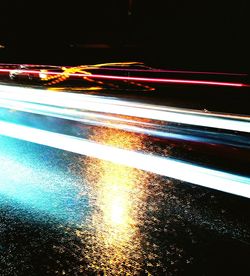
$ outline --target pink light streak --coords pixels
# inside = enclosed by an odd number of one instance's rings
[[[202,71],[182,70],[175,70],[157,69],[153,68],[151,69],[143,69],[127,68],[107,67],[103,66],[105,67],[97,68],[99,67],[92,69],[95,70],[103,70],[118,71],[145,72],[164,73],[168,73],[187,74],[199,74],[204,75],[202,74],[209,75],[216,75],[235,76],[248,76],[248,74],[246,73],[241,73],[221,72]],[[26,64],[12,64],[0,63],[0,66],[18,66],[22,65],[29,66],[41,66],[58,67],[62,67],[69,68],[72,66],[65,66],[59,65],[61,66],[52,65],[48,65]]]
[[[161,78],[153,78],[135,77],[117,76],[109,75],[105,75],[93,74],[91,75],[84,75],[87,77],[104,79],[117,80],[127,80],[143,82],[160,83],[165,83],[184,84],[203,85],[222,86],[242,87],[246,85],[242,83],[220,82],[202,80],[195,80],[181,79]]]
[[[179,70],[172,70],[154,69],[140,69],[128,68],[130,69],[122,68],[103,67],[101,68],[97,68],[95,69],[102,70],[118,71],[122,71],[141,72],[146,72],[163,73],[167,73],[186,74],[191,74],[210,75],[217,75],[234,76],[246,76],[249,74],[241,73],[235,73],[217,72],[213,72],[197,71]]]
[[[228,82],[213,81],[203,80],[193,80],[185,79],[163,78],[155,78],[139,77],[119,76],[111,75],[95,74],[73,73],[69,73],[69,76],[76,77],[82,77],[82,78],[86,77],[96,79],[104,79],[111,80],[116,81],[114,80],[129,81],[147,82],[152,83],[166,83],[179,84],[198,85],[217,86],[238,87],[248,87],[248,85],[242,83]],[[8,73],[12,71],[18,71],[21,73],[26,73],[38,75],[42,72],[40,70],[36,70],[14,69],[10,69],[0,68],[0,73]],[[57,72],[49,71],[45,74],[52,75],[63,75],[63,73],[61,72]]]

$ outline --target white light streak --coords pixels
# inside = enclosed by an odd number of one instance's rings
[[[183,181],[214,189],[250,198],[250,178],[236,175],[195,165],[174,159],[152,155],[148,155],[143,153],[126,150],[104,145],[91,141],[61,134],[50,132],[16,124],[0,121],[0,134],[10,137],[19,139],[68,151],[100,159],[117,163],[123,165],[136,168]]]
[[[209,113],[205,113],[198,111],[178,108],[174,108],[149,104],[131,102],[123,100],[109,98],[101,96],[97,96],[78,94],[63,92],[58,93],[47,91],[43,89],[36,89],[30,88],[0,85],[0,100],[11,100],[24,102],[35,103],[68,109],[74,109],[84,111],[98,112],[112,114],[116,114],[143,118],[183,124],[187,124],[196,126],[216,128],[227,130],[245,132],[250,133],[250,116],[234,116],[226,114]]]

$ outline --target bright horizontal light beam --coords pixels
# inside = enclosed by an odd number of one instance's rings
[[[113,80],[128,81],[148,82],[151,83],[164,83],[168,84],[171,83],[175,84],[198,85],[215,86],[236,87],[242,87],[247,86],[247,85],[243,83],[227,82],[218,81],[200,80],[191,79],[163,78],[159,78],[137,77],[124,76],[110,75],[96,74],[74,73],[70,73],[70,72],[66,75],[73,77],[78,77],[82,78],[86,77],[96,79],[105,79],[115,81]],[[11,73],[11,71],[16,71],[28,74],[33,74],[39,76],[40,72],[40,70],[18,69],[12,69],[0,68],[0,73]],[[45,73],[48,75],[63,75],[63,73],[59,72],[58,72],[49,71]]]
[[[65,92],[55,93],[41,89],[37,89],[11,86],[4,85],[0,85],[0,100],[9,100],[32,103],[36,103],[40,105],[46,105],[68,109],[114,114],[136,117],[169,122],[205,127],[216,128],[233,131],[238,131],[250,133],[250,116],[234,116],[226,114],[207,113],[179,108],[174,108],[149,104],[139,103],[116,99],[108,98],[107,97],[68,93]]]
[[[0,120],[0,135],[2,135],[52,147],[80,154],[113,162],[123,165],[140,169],[154,173],[183,181],[214,189],[250,198],[250,178],[236,175],[191,164],[174,159],[152,155],[148,155],[143,153],[126,150],[104,145],[91,141],[61,134],[51,132],[29,127],[6,122]]]
[[[108,67],[104,66],[102,67],[96,67],[95,70],[101,70],[106,69],[104,70],[121,71],[128,71],[147,72],[151,72],[174,73],[189,74],[218,75],[239,76],[245,76],[249,75],[245,73],[241,73],[221,72],[214,72],[210,71],[208,72],[204,71],[200,71],[180,70],[175,70],[157,69],[149,67],[145,69],[141,68],[127,68],[125,67],[121,68],[109,66]],[[61,68],[62,66],[65,68],[70,68],[70,66],[60,65],[61,66],[38,64],[40,65],[34,64],[24,64],[27,66],[35,66],[44,67],[45,69],[49,66],[50,68],[54,67],[55,68]],[[0,63],[0,66],[6,67],[10,66],[19,66],[22,64],[4,63]],[[0,68],[0,72],[8,72],[11,70],[15,70],[14,68],[10,69],[11,68]],[[91,65],[87,65],[91,67],[93,66]]]
[[[64,119],[76,122],[80,122],[88,125],[102,127],[107,127],[115,129],[119,129],[130,132],[149,135],[151,136],[177,140],[198,142],[212,144],[220,144],[232,146],[238,146],[250,148],[250,142],[246,138],[243,143],[239,136],[234,135],[221,132],[219,135],[218,131],[213,132],[213,137],[207,135],[206,131],[202,132],[203,136],[195,134],[193,130],[184,129],[185,132],[177,133],[173,130],[171,132],[167,123],[163,124],[151,120],[147,122],[143,122],[143,120],[135,120],[135,118],[122,118],[106,113],[107,114],[72,109],[46,105],[42,105],[37,103],[24,102],[5,99],[0,99],[0,107],[12,110],[17,110],[22,112],[52,117],[60,119]],[[182,125],[176,128],[182,130],[184,130]],[[237,137],[237,141],[233,139]]]
[[[130,77],[122,76],[106,75],[96,74],[92,74],[90,75],[86,75],[86,77],[101,79],[116,80],[138,81],[140,82],[161,83],[168,83],[181,84],[200,85],[221,86],[241,87],[246,86],[242,83],[222,82],[217,81],[199,80],[180,79],[168,78],[157,78],[137,77]]]

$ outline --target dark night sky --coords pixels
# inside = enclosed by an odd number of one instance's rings
[[[12,1],[1,1],[0,34],[0,43],[5,44],[7,49],[0,51],[0,58],[5,61],[19,61],[24,62],[29,59],[39,62],[80,63],[93,57],[93,61],[100,59],[111,60],[112,58],[145,60],[150,63],[155,63],[165,67],[178,68],[182,67],[208,69],[249,70],[249,46],[248,37],[250,22],[248,0],[227,1],[221,0],[200,1],[174,0],[156,0],[152,1],[142,0],[132,0],[132,14],[128,16],[128,0],[114,0],[68,1],[54,0],[30,1],[26,0]],[[110,46],[107,50],[98,48],[88,49],[78,47],[87,44],[106,44]]]

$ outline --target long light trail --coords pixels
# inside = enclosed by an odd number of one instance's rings
[[[220,72],[216,72],[198,71],[178,70],[172,70],[156,69],[152,68],[146,69],[140,69],[128,68],[130,69],[121,68],[103,67],[102,70],[115,71],[129,71],[134,72],[157,73],[165,73],[184,74],[188,74],[207,75],[214,75],[233,76],[238,76],[245,77],[249,75],[245,73],[236,73]]]
[[[202,134],[198,130],[198,136],[192,127],[184,130],[184,133],[182,126],[170,127],[167,123],[163,124],[158,124],[153,121],[143,122],[143,120],[135,120],[132,118],[123,118],[108,114],[103,114],[85,111],[63,108],[35,103],[16,101],[5,99],[0,99],[0,106],[7,109],[16,110],[23,112],[29,112],[27,113],[52,117],[60,119],[64,119],[76,122],[80,122],[88,125],[93,126],[117,129],[135,133],[136,134],[148,135],[152,137],[158,137],[166,139],[170,139],[179,140],[187,142],[194,142],[232,146],[250,149],[250,144],[248,140],[244,138],[230,134],[214,132],[211,133],[204,130],[203,129]]]
[[[143,170],[183,181],[218,190],[249,198],[250,198],[250,178],[211,169],[170,158],[153,155],[148,155],[143,153],[121,149],[101,144],[91,141],[71,136],[51,132],[25,126],[6,122],[0,120],[0,134],[6,136],[31,142],[43,145],[92,157]]]
[[[95,68],[95,70],[100,70],[98,69],[105,70],[120,71],[143,72],[147,72],[166,73],[172,73],[189,74],[214,75],[235,76],[248,76],[248,74],[246,73],[241,73],[221,72],[202,71],[182,70],[161,69],[160,69],[148,67],[146,65],[146,69],[143,69],[144,64],[139,62],[139,66],[141,63],[142,67],[142,68],[129,68],[123,67],[125,68],[111,67],[107,67],[105,66],[101,68]],[[45,64],[38,64],[40,65],[34,64],[25,64],[15,63],[17,64],[9,63],[0,63],[0,66],[7,67],[24,65],[25,66],[32,66],[47,67],[51,67],[58,68],[56,67],[62,68],[62,67],[66,68],[70,68],[72,66],[58,65],[60,66]],[[15,70],[13,67],[11,70]],[[92,65],[87,65],[90,66]]]
[[[178,79],[170,78],[157,78],[137,77],[119,76],[109,75],[95,74],[91,74],[90,76],[91,78],[100,79],[106,79],[114,81],[115,80],[120,80],[137,81],[141,82],[158,83],[168,83],[181,84],[200,85],[221,86],[241,87],[246,86],[246,85],[242,83],[224,82],[215,81],[199,80]],[[84,76],[88,77],[88,74]]]
[[[68,75],[72,77],[78,77],[82,78],[86,77],[96,79],[104,79],[113,81],[117,80],[122,81],[136,81],[141,82],[156,83],[161,84],[159,83],[176,84],[199,85],[215,86],[236,87],[248,87],[248,85],[243,83],[227,82],[218,81],[200,80],[179,79],[169,78],[157,78],[137,77],[123,76],[111,75],[95,74],[73,73],[69,73]],[[25,73],[33,74],[38,75],[40,74],[40,70],[36,70],[16,69],[12,69],[0,68],[0,72],[5,73],[9,73],[12,71],[17,71]],[[64,73],[49,71],[45,73],[48,75],[59,75]]]
[[[217,128],[226,130],[250,133],[250,116],[234,116],[225,114],[207,113],[191,110],[178,108],[174,108],[149,104],[132,102],[117,99],[98,96],[76,94],[63,92],[55,93],[41,89],[37,89],[4,85],[0,85],[0,100],[9,100],[32,103],[51,106],[84,111],[98,112],[103,113],[122,115],[160,121],[184,124],[202,127]],[[20,110],[17,103],[17,109]]]

